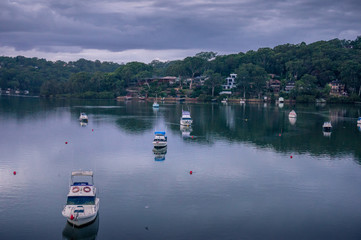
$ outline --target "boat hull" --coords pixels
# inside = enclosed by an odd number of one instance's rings
[[[154,148],[163,148],[167,146],[167,142],[160,142],[154,141],[153,144]]]
[[[98,214],[99,208],[99,198],[96,199],[96,203],[95,205],[80,205],[82,206],[69,205],[65,206],[64,211],[63,209],[62,215],[67,218],[67,221],[72,225],[79,227],[87,225],[93,222],[96,218]],[[84,211],[83,213],[77,213],[79,214],[74,213],[73,209],[77,207],[83,207],[85,206]],[[89,209],[94,208],[94,211]]]
[[[180,124],[184,126],[190,126],[192,124],[192,120],[180,120]]]

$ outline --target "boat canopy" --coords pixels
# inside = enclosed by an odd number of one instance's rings
[[[158,135],[158,134],[161,135],[165,135],[165,131],[156,131],[155,134]]]
[[[190,115],[190,112],[188,111],[182,111],[182,114],[185,115]]]
[[[93,176],[93,171],[73,171],[71,175],[74,176]]]

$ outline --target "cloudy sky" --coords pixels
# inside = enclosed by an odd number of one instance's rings
[[[0,56],[15,56],[19,55],[57,60],[72,61],[81,58],[104,61],[122,62],[137,61],[148,63],[155,59],[163,61],[168,60],[183,59],[202,51],[211,51],[223,54],[245,52],[263,47],[274,47],[281,44],[289,43],[296,44],[304,41],[308,44],[320,40],[328,40],[336,38],[352,40],[361,35],[361,0],[176,0],[27,0],[0,0]]]

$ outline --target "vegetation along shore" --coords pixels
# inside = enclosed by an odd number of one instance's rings
[[[91,61],[83,59],[73,62],[58,61],[54,62],[36,58],[27,58],[22,56],[12,57],[0,56],[0,95],[23,95],[47,97],[65,97],[95,99],[116,98],[121,99],[140,98],[156,98],[172,101],[182,100],[193,101],[218,101],[225,99],[232,101],[243,99],[255,101],[274,101],[282,96],[286,101],[307,102],[319,101],[352,103],[361,101],[361,35],[354,40],[343,40],[335,39],[328,41],[320,41],[309,44],[304,43],[279,45],[273,48],[261,48],[256,51],[241,52],[236,54],[222,55],[212,52],[202,52],[190,57],[180,60],[163,62],[155,60],[148,64],[137,62],[131,62],[124,64],[109,62]]]

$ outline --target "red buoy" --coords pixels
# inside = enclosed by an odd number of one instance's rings
[[[71,214],[70,219],[73,220],[74,218],[73,214],[72,216]]]
[[[189,174],[192,175],[192,173],[194,172],[190,171]]]
[[[65,143],[66,144],[68,144],[67,140]]]
[[[281,136],[281,133],[279,133],[279,136]]]
[[[91,130],[94,131],[94,129]]]
[[[14,170],[13,175],[16,175],[16,171],[15,172]]]
[[[193,139],[193,136],[190,137]]]
[[[292,159],[293,157],[291,154],[290,158]]]

